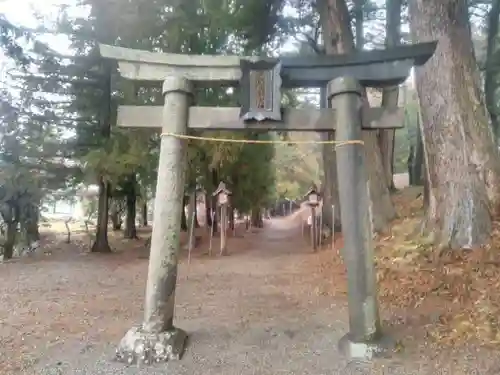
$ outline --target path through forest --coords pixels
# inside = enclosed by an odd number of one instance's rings
[[[264,229],[257,229],[241,238],[234,238],[229,241],[231,256],[211,259],[198,253],[188,270],[185,259],[181,262],[179,284],[177,293],[176,324],[190,333],[188,348],[182,361],[148,367],[127,367],[111,360],[115,346],[128,328],[140,321],[147,266],[147,260],[138,258],[136,252],[105,256],[79,254],[70,259],[56,257],[1,265],[0,344],[0,374],[6,374],[157,375],[165,373],[179,375],[264,375],[295,374],[299,375],[346,374],[472,374],[484,364],[469,353],[457,353],[457,361],[448,355],[413,351],[398,354],[391,360],[378,361],[373,365],[347,361],[337,353],[337,340],[347,331],[345,303],[317,293],[311,273],[317,254],[312,254],[301,237],[300,220],[296,217],[267,220]],[[481,374],[496,374],[489,359]]]

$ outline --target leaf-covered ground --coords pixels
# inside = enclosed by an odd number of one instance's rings
[[[292,217],[266,222],[266,227],[247,232],[241,227],[229,241],[230,257],[215,257],[218,241],[214,240],[214,257],[207,257],[208,239],[202,228],[198,234],[205,240],[194,253],[189,267],[185,249],[181,259],[176,312],[177,325],[189,331],[192,337],[184,360],[169,365],[169,371],[178,375],[255,374],[263,375],[290,374],[378,374],[392,375],[452,373],[459,375],[472,374],[475,368],[482,374],[497,374],[500,368],[496,350],[496,320],[499,300],[496,291],[500,275],[494,255],[489,249],[469,254],[447,254],[437,259],[431,248],[413,234],[418,225],[421,204],[415,191],[409,189],[394,196],[402,219],[397,220],[390,231],[377,239],[377,264],[383,327],[400,339],[399,351],[392,359],[364,365],[354,370],[336,351],[336,342],[347,331],[345,271],[338,252],[343,240],[338,239],[334,250],[328,246],[314,254],[301,236],[301,220],[308,212],[298,213]],[[165,368],[127,368],[110,360],[114,347],[126,330],[141,320],[147,265],[144,243],[149,233],[140,230],[140,241],[122,240],[120,233],[111,233],[110,242],[117,253],[110,255],[88,254],[88,238],[83,234],[73,236],[71,244],[64,244],[64,234],[45,233],[42,248],[37,254],[0,265],[0,374],[160,375],[165,373]]]
[[[388,318],[388,323],[397,326],[397,330],[403,332],[405,336],[428,340],[437,344],[458,347],[471,342],[500,349],[500,296],[498,292],[500,285],[500,227],[496,225],[491,246],[471,251],[446,251],[439,253],[426,239],[421,237],[419,229],[422,219],[422,197],[418,189],[409,188],[397,193],[394,198],[400,219],[396,220],[388,232],[377,237],[375,253],[381,309]],[[318,269],[318,292],[327,295],[346,296],[346,283],[345,270],[338,252],[342,244],[338,243],[336,257],[332,257],[327,253],[320,254],[317,265]]]

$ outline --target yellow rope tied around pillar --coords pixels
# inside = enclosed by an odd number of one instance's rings
[[[364,145],[364,142],[361,140],[354,140],[342,141],[328,140],[324,141],[320,140],[263,140],[241,139],[221,138],[215,137],[211,137],[197,136],[173,133],[167,132],[163,132],[160,136],[170,136],[181,139],[196,140],[216,142],[234,143],[255,144],[334,144],[337,148],[346,145],[351,145],[355,144]]]

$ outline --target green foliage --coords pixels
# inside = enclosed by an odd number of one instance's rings
[[[133,131],[131,133],[120,129],[114,128],[112,131],[112,135],[102,147],[90,150],[82,159],[85,164],[85,168],[88,173],[104,177],[106,181],[115,184],[119,183],[122,178],[141,167],[144,166],[144,160],[147,160],[149,152],[146,141],[141,138],[140,135]]]
[[[24,211],[29,210],[32,205],[38,205],[40,201],[42,193],[40,186],[40,176],[36,172],[16,163],[8,163],[4,162],[1,164],[0,179],[0,214],[3,221],[7,223],[14,222],[21,222]]]
[[[119,45],[124,47],[171,52],[210,54],[242,52],[243,45],[240,38],[234,38],[235,30],[233,7],[223,0],[198,1],[192,0],[174,4],[139,1],[126,3],[110,0],[103,1],[85,0],[85,4],[91,8],[89,19],[74,20],[64,17],[61,27],[70,33],[80,64],[73,64],[75,75],[89,82],[100,71],[95,42]],[[131,173],[137,174],[143,193],[154,189],[159,147],[159,139],[156,134],[111,128],[109,139],[103,136],[102,100],[103,94],[90,84],[84,85],[71,83],[70,91],[75,99],[71,106],[78,118],[87,118],[92,121],[76,125],[75,156],[82,161],[87,175],[103,177],[119,190],[123,190],[126,177]],[[187,188],[192,188],[196,183],[201,183],[208,191],[213,189],[212,171],[216,170],[220,179],[230,180],[243,154],[249,154],[241,143],[224,143],[209,141],[188,141]],[[113,71],[111,91],[114,103],[148,105],[161,103],[161,94],[157,87],[146,86],[139,83],[132,87],[123,85],[117,73]],[[203,88],[195,92],[195,102],[199,105],[237,105],[235,94],[223,88]],[[217,133],[197,132],[202,136],[242,139],[242,135],[234,132]],[[261,185],[255,178],[262,177],[260,173],[254,173],[251,183]],[[267,193],[264,188],[252,192],[262,191],[264,197]],[[266,155],[259,149],[254,150],[259,154]]]
[[[321,151],[320,145],[314,144],[291,144],[287,145],[277,145],[275,156],[273,163],[276,171],[276,179],[275,194],[276,199],[288,198],[291,199],[301,199],[310,187],[312,183],[318,183],[321,178],[322,170],[322,166],[319,162]],[[297,140],[301,141],[308,140],[313,140],[316,138],[310,138],[300,134],[290,135],[292,141]]]
[[[94,220],[97,218],[98,206],[98,200],[93,197],[89,199],[85,199],[82,203],[83,203],[83,210],[86,217],[86,220]]]
[[[114,126],[116,106],[120,104],[157,105],[162,102],[160,87],[144,83],[125,84],[114,67],[104,66],[98,54],[97,42],[138,49],[171,52],[205,54],[259,54],[270,51],[275,43],[288,35],[308,34],[303,45],[311,45],[310,41],[318,41],[318,18],[312,2],[288,2],[284,0],[265,1],[261,0],[228,2],[224,0],[149,1],[143,0],[124,2],[117,0],[84,0],[80,2],[90,10],[89,17],[73,18],[63,9],[59,17],[59,31],[69,35],[76,55],[70,59],[58,55],[42,45],[37,47],[46,58],[39,62],[36,74],[30,73],[25,82],[31,91],[42,91],[64,96],[67,102],[56,104],[43,98],[31,98],[31,104],[37,102],[41,113],[28,113],[30,141],[25,143],[23,151],[25,157],[40,157],[44,177],[41,186],[59,188],[70,177],[71,185],[103,177],[117,191],[125,191],[129,175],[136,175],[143,196],[154,190],[160,142],[158,135],[151,131],[118,129]],[[187,189],[201,183],[208,192],[214,188],[214,174],[231,185],[238,209],[247,210],[277,196],[300,197],[313,181],[317,182],[320,177],[321,164],[318,146],[280,146],[202,141],[188,141]],[[195,94],[196,105],[237,106],[237,99],[234,92],[219,88],[199,88]],[[249,135],[233,132],[192,132],[196,135],[240,139]],[[55,154],[60,158],[71,158],[79,167],[57,167],[52,161]],[[295,92],[287,91],[284,96],[284,105],[294,107],[300,104]],[[24,31],[9,25],[10,41],[15,42]],[[285,16],[282,11],[286,3],[297,11],[298,16]],[[252,137],[271,139],[271,135],[251,134]],[[365,11],[372,16],[374,8],[367,5]],[[64,133],[72,132],[72,137],[64,139]],[[18,139],[25,139],[26,135],[18,134]],[[17,118],[10,122],[15,128]]]
[[[274,154],[274,146],[270,144],[245,143],[242,147],[237,159],[227,170],[228,175],[227,180],[233,193],[232,202],[235,208],[241,212],[249,212],[254,207],[264,206],[270,203],[274,189],[275,175],[274,167],[272,161]],[[268,133],[251,133],[247,135],[247,139],[252,140],[273,140],[273,136]]]
[[[28,41],[32,37],[30,33],[27,29],[16,25],[11,22],[2,14],[0,14],[0,45],[5,55],[11,58],[19,64],[25,66],[29,65],[30,59],[22,45],[20,40]]]
[[[285,0],[254,0],[250,1],[242,0],[237,0],[234,7],[236,10],[232,16],[233,22],[233,26],[237,36],[241,38],[245,41],[245,49],[249,51],[254,50],[258,50],[271,41],[279,32],[283,32],[286,27],[286,23],[282,22],[283,18],[281,13],[285,4]]]
[[[48,47],[37,41],[35,35],[30,34],[33,43],[23,46],[22,52],[26,59],[15,56],[7,62],[11,72],[2,83],[0,94],[0,219],[16,231],[20,228],[24,229],[21,238],[29,243],[38,236],[36,227],[40,203],[44,195],[51,190],[66,187],[70,172],[75,168],[65,159],[66,143],[62,137],[64,132],[57,116],[65,111],[65,103],[57,95],[49,99],[43,95],[41,73],[45,64],[54,64],[52,52]],[[7,240],[12,248],[15,240],[11,231]],[[4,39],[2,43],[9,43],[13,40]],[[54,83],[54,92],[60,87]]]

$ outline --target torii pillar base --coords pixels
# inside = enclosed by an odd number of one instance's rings
[[[389,336],[385,335],[381,335],[378,337],[369,341],[359,342],[354,341],[349,333],[341,338],[338,343],[338,349],[340,353],[349,359],[368,360],[376,358],[383,358],[388,356],[393,353],[396,347],[396,342]]]
[[[125,335],[120,342],[116,350],[116,360],[129,364],[140,363],[148,364],[164,362],[181,359],[185,349],[188,336],[186,332],[173,326],[170,330],[153,333],[145,331],[140,327],[132,327]]]

